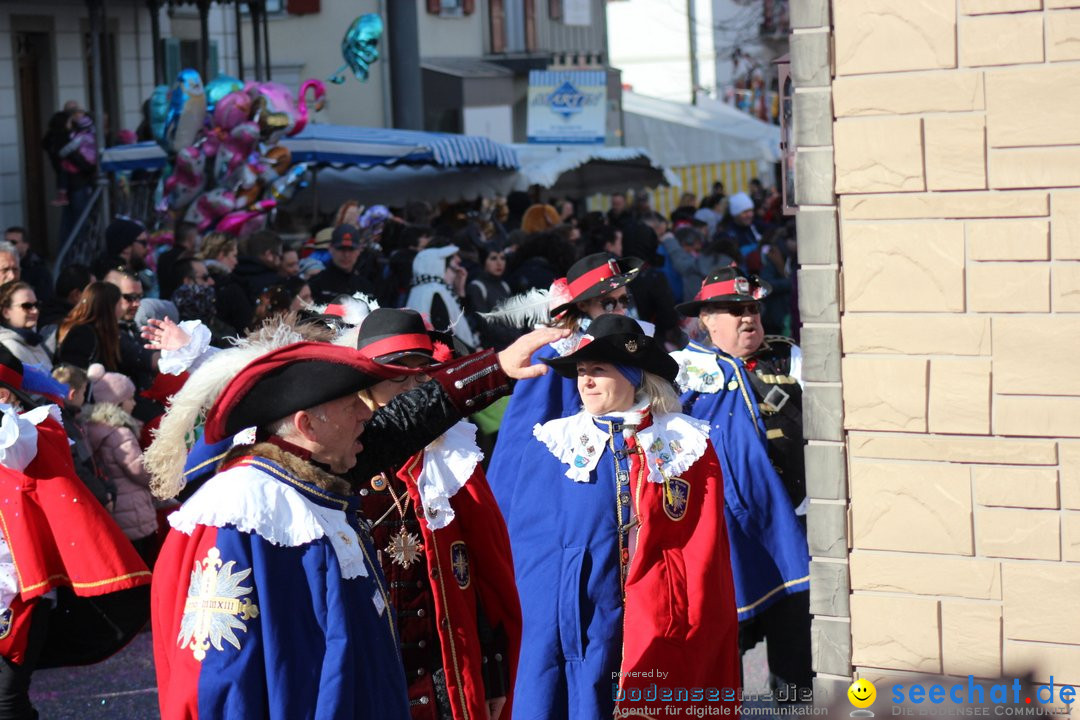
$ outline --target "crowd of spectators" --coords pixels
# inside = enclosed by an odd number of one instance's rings
[[[651,210],[648,194],[613,194],[608,212],[584,212],[568,199],[543,204],[520,192],[495,205],[484,202],[448,206],[437,211],[426,203],[413,203],[396,210],[350,202],[342,206],[329,225],[291,243],[269,228],[238,238],[216,233],[200,234],[196,226],[180,221],[171,230],[171,242],[154,243],[141,222],[117,218],[105,230],[103,255],[91,266],[66,265],[54,276],[21,227],[8,228],[0,245],[0,343],[26,366],[56,379],[81,477],[111,511],[144,558],[152,562],[157,523],[140,454],[152,438],[143,425],[159,420],[170,388],[184,381],[160,374],[158,353],[145,349],[140,330],[148,319],[199,320],[211,331],[212,344],[221,347],[276,315],[299,311],[319,313],[345,295],[364,294],[372,305],[420,310],[435,330],[451,332],[461,346],[503,348],[522,332],[487,318],[512,296],[534,290],[546,291],[582,256],[597,252],[639,258],[645,265],[628,288],[632,315],[651,324],[670,350],[682,347],[695,328],[679,318],[674,304],[690,299],[702,280],[718,267],[733,265],[764,278],[774,287],[763,314],[766,332],[790,335],[798,323],[792,321],[792,269],[796,263],[793,223],[783,220],[776,195],[758,185],[727,197],[719,183],[707,198],[686,195],[669,218]]]

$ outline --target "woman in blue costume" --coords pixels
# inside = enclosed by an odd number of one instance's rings
[[[572,336],[540,348],[531,359],[532,364],[567,354],[574,349],[591,320],[605,313],[625,315],[629,304],[629,295],[625,286],[635,277],[644,263],[636,258],[614,259],[609,253],[596,253],[582,258],[569,268],[566,279],[570,299],[551,310],[554,325],[573,330]],[[534,424],[578,413],[581,403],[575,385],[554,372],[516,385],[503,416],[497,440],[487,472],[488,481],[493,489],[501,485],[512,486],[518,477],[522,450],[529,440]]]
[[[705,424],[683,414],[672,384],[678,369],[659,342],[644,334],[634,319],[608,313],[595,319],[572,353],[544,361],[579,390],[582,411],[535,426],[523,448],[521,464],[530,474],[496,490],[496,498],[507,521],[523,615],[523,633],[513,712],[514,720],[548,720],[662,715],[671,704],[703,714],[730,714],[738,703],[740,679],[735,603],[724,514],[724,479]]]
[[[741,633],[741,645],[744,652],[757,643],[756,628],[763,620],[779,631],[767,633],[771,683],[778,689],[792,683],[800,688],[799,698],[807,698],[811,682],[808,594],[809,584],[809,559],[805,532],[766,450],[764,424],[743,362],[717,349],[714,344],[691,342],[685,349],[672,354],[681,367],[677,379],[686,413],[709,423],[710,435],[724,473],[725,508]],[[721,268],[706,278],[693,300],[676,306],[683,315],[702,318],[703,330],[716,331],[724,321],[751,342],[755,325],[761,342],[760,302],[771,290],[767,284],[745,277],[735,268]]]

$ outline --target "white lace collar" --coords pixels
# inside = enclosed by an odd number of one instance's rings
[[[697,349],[689,346],[683,350],[672,352],[671,355],[679,365],[679,371],[675,381],[681,392],[691,391],[710,394],[722,392],[725,388],[730,391],[738,390],[739,382],[736,375],[724,384],[724,374],[719,365],[717,355],[713,352]]]
[[[466,421],[460,421],[424,449],[423,470],[416,481],[423,514],[430,529],[436,530],[447,526],[456,516],[449,501],[469,480],[483,456],[475,441],[477,430],[476,426]]]
[[[369,576],[357,532],[348,523],[343,510],[322,507],[311,502],[293,488],[254,466],[237,465],[211,478],[167,520],[174,529],[189,535],[199,525],[221,528],[231,524],[240,532],[256,534],[275,545],[296,548],[327,536],[335,552],[344,579]]]
[[[54,404],[40,406],[20,414],[13,406],[0,404],[0,414],[3,418],[0,422],[0,465],[21,472],[34,460],[37,454],[37,444],[38,434],[36,426],[50,416],[62,424],[60,409]]]
[[[708,437],[708,424],[680,413],[667,413],[653,416],[651,425],[637,433],[638,443],[645,451],[649,472],[648,481],[662,483],[667,478],[677,476],[691,467],[706,452]],[[571,417],[557,419],[535,426],[533,434],[567,468],[565,476],[576,482],[589,482],[592,471],[596,468],[610,438],[609,434],[595,423],[593,416],[583,411]]]

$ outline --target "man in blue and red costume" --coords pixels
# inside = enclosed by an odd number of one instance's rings
[[[502,353],[477,353],[430,372],[432,380],[402,395],[373,415],[357,393],[384,379],[414,372],[407,368],[379,365],[352,349],[318,343],[297,343],[267,352],[241,369],[211,406],[203,434],[210,444],[256,427],[256,444],[234,447],[211,477],[169,518],[172,528],[158,561],[153,592],[155,657],[162,717],[368,718],[386,720],[410,718],[406,684],[389,594],[355,489],[341,476],[348,471],[370,478],[382,468],[398,466],[470,412],[508,392],[509,379],[543,373],[526,365],[531,351],[559,336],[551,330],[524,337]]]
[[[781,699],[808,701],[812,695],[809,595],[809,558],[805,531],[792,504],[800,502],[791,489],[802,484],[802,445],[801,424],[796,437],[763,420],[763,412],[783,418],[797,405],[785,399],[798,391],[796,381],[775,370],[768,370],[768,382],[781,383],[774,392],[759,393],[749,353],[738,353],[740,347],[756,350],[762,346],[761,301],[771,291],[767,283],[743,275],[737,268],[720,268],[705,279],[695,298],[676,307],[685,316],[698,317],[710,340],[706,343],[691,342],[685,349],[672,354],[681,367],[677,379],[687,414],[709,423],[710,435],[724,471],[725,506],[740,625],[740,647],[745,652],[766,638],[771,685]],[[775,442],[789,443],[791,453],[798,453],[797,463],[777,463],[770,450]]]
[[[516,589],[508,532],[480,465],[483,456],[475,440],[477,428],[464,420],[399,467],[368,477],[353,477],[353,483],[361,488],[363,513],[373,522],[371,531],[389,586],[390,601],[397,615],[413,720],[429,720],[508,717],[521,633],[521,613]],[[375,309],[360,325],[357,345],[360,352],[378,363],[429,369],[450,357],[449,347],[437,333],[428,334],[421,316],[413,310]],[[425,376],[401,376],[382,381],[360,393],[372,409],[382,408]]]
[[[24,391],[22,363],[5,348],[0,348],[0,581],[0,718],[21,720],[39,717],[28,699],[31,674],[38,668],[88,664],[100,661],[123,647],[147,621],[150,573],[124,534],[77,476],[58,408],[54,405],[38,406]]]

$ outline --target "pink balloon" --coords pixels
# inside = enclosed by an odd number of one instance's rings
[[[308,116],[307,95],[309,90],[313,91],[314,95],[314,99],[313,110],[316,112],[321,109],[325,101],[326,88],[324,83],[318,79],[308,79],[301,85],[299,93],[298,112],[296,123],[293,130],[289,134],[290,136],[298,134],[305,128],[308,121]]]
[[[213,117],[214,124],[227,132],[248,119],[251,115],[252,99],[247,93],[240,91],[235,91],[228,94],[218,102],[214,110]]]

